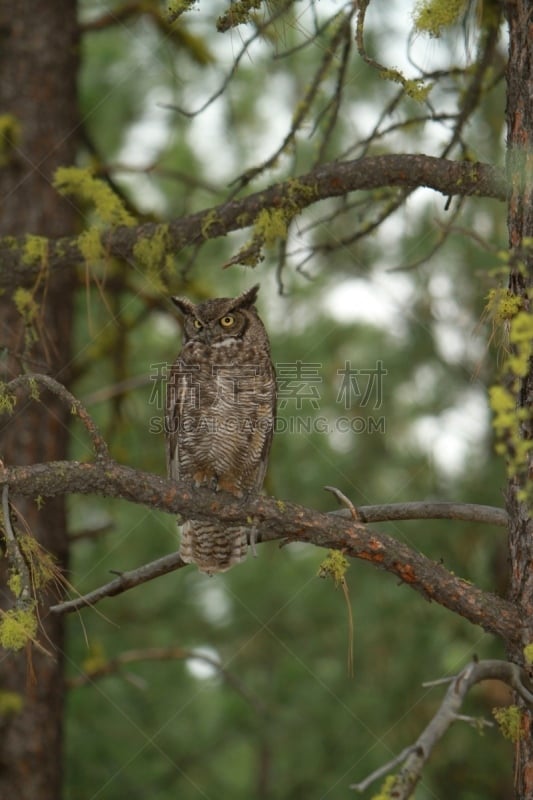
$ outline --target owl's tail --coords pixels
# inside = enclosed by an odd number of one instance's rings
[[[248,547],[246,527],[224,527],[217,523],[213,523],[197,520],[189,520],[183,524],[182,528],[179,554],[184,562],[196,564],[199,570],[210,575],[226,571],[234,565],[246,559]]]

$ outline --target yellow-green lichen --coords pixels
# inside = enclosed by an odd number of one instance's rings
[[[13,299],[17,310],[24,320],[28,324],[34,321],[38,313],[38,306],[31,292],[24,288],[20,287],[14,292]]]
[[[259,9],[261,5],[261,0],[235,0],[231,5],[230,9],[220,16],[217,20],[217,31],[224,32],[231,28],[235,27],[239,25],[249,23],[253,18],[252,12]]]
[[[22,695],[16,692],[5,690],[0,690],[0,716],[4,717],[19,713],[22,709],[24,705],[24,700]]]
[[[35,590],[41,589],[47,584],[58,577],[58,570],[53,556],[45,550],[35,538],[28,534],[24,534],[18,537],[19,547],[30,570],[32,584]]]
[[[29,266],[35,265],[44,266],[47,264],[49,243],[48,239],[44,237],[29,234],[25,236],[22,254],[22,264]]]
[[[102,222],[107,225],[123,225],[130,226],[135,224],[136,220],[126,209],[120,197],[113,191],[109,185],[102,180],[95,177],[90,170],[76,167],[60,167],[55,172],[53,186],[63,195],[72,196],[93,208],[95,212]]]
[[[382,79],[391,81],[402,85],[406,93],[409,97],[417,102],[424,102],[427,98],[433,87],[433,83],[426,83],[421,79],[408,79],[397,69],[389,68],[391,69],[380,69],[379,75]]]
[[[13,157],[14,151],[20,141],[21,133],[21,126],[19,120],[14,116],[10,114],[0,114],[0,167],[4,167],[10,162]]]
[[[16,404],[16,395],[8,393],[6,384],[0,381],[0,413],[5,413],[12,414]]]
[[[184,13],[192,9],[199,0],[170,0],[170,2],[167,1],[167,12],[169,21],[173,22]]]
[[[170,252],[170,245],[168,225],[162,224],[156,226],[155,233],[148,237],[140,237],[133,247],[133,255],[139,266],[143,268],[150,280],[155,290],[165,292],[165,284],[161,277],[172,275],[174,267],[174,261],[173,256]]]
[[[40,395],[39,391],[38,384],[35,378],[29,376],[28,383],[30,398],[36,401],[40,401]]]
[[[524,647],[523,650],[525,660],[528,665],[529,665],[533,664],[533,643],[530,643]]]
[[[7,650],[17,651],[23,648],[27,643],[35,638],[37,633],[38,623],[37,616],[33,606],[19,609],[15,608],[3,613],[0,617],[0,646]]]
[[[416,4],[413,15],[414,25],[416,31],[422,33],[426,33],[433,37],[439,37],[445,28],[450,27],[462,17],[466,10],[467,4],[467,0],[422,0]]]
[[[520,311],[511,321],[509,335],[509,339],[510,343],[513,347],[513,353],[508,357],[507,369],[515,376],[522,378],[526,376],[529,370],[531,357],[533,356],[533,315],[526,311]]]
[[[347,571],[350,565],[349,562],[341,552],[337,550],[330,550],[327,557],[323,560],[318,569],[317,575],[322,578],[331,577],[337,587],[343,583]]]
[[[271,246],[279,239],[283,240],[287,237],[288,223],[292,217],[292,214],[283,208],[275,209],[264,209],[259,212],[254,225],[254,232],[267,246]]]
[[[10,575],[7,582],[8,587],[15,597],[19,598],[21,594],[23,588],[21,575],[17,572],[13,571]]]
[[[82,661],[82,668],[84,672],[90,675],[98,672],[104,668],[108,661],[105,655],[104,648],[100,642],[96,642],[91,645],[89,655]]]
[[[219,215],[216,210],[212,209],[205,214],[205,215],[201,225],[201,231],[202,237],[206,240],[210,238],[210,228],[220,220]]]
[[[371,798],[371,800],[391,800],[391,792],[395,784],[396,780],[396,776],[393,774],[386,777],[384,782],[381,787],[379,793]]]
[[[493,320],[495,324],[500,324],[513,318],[519,312],[523,305],[523,300],[520,296],[513,293],[508,289],[499,288],[497,289],[492,289],[487,296],[486,311]]]
[[[515,743],[518,742],[523,734],[522,729],[522,717],[520,709],[515,705],[509,705],[511,706],[494,708],[492,712],[497,722],[503,736]]]
[[[105,252],[102,243],[100,230],[96,227],[92,226],[83,231],[78,237],[77,243],[80,251],[85,261],[88,265],[96,263],[104,258]]]

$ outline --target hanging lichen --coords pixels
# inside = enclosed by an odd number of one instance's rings
[[[511,705],[506,707],[493,708],[492,712],[498,724],[500,730],[503,736],[513,742],[518,742],[523,734],[522,729],[522,715],[520,709],[515,705]]]
[[[317,575],[322,578],[330,578],[334,581],[335,588],[341,588],[343,593],[347,609],[348,621],[348,652],[347,656],[348,674],[353,676],[353,618],[348,587],[345,576],[350,564],[342,552],[335,550],[330,550],[327,557],[321,563],[318,570]]]
[[[126,209],[120,197],[113,191],[109,185],[102,180],[95,177],[90,170],[76,167],[60,167],[55,172],[53,184],[60,194],[75,197],[85,205],[91,206],[102,222],[109,226],[120,225],[130,226],[135,224],[136,220]]]
[[[23,608],[14,608],[8,611],[2,611],[0,618],[0,646],[7,650],[16,651],[20,650],[30,641],[36,638],[38,625],[38,621],[34,605]]]
[[[440,37],[444,29],[449,27],[456,23],[465,13],[467,5],[467,0],[422,0],[416,4],[413,16],[415,31],[422,33],[426,33],[435,38]]]

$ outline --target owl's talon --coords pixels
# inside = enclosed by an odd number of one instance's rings
[[[254,524],[250,530],[249,539],[250,547],[253,558],[257,558],[258,554],[256,548],[257,539],[258,531],[257,527]]]

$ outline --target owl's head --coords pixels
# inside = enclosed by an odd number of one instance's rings
[[[184,343],[195,340],[214,346],[228,344],[243,337],[251,322],[259,321],[254,305],[260,285],[255,286],[235,298],[216,298],[196,305],[186,298],[172,297],[174,303],[183,315]]]

